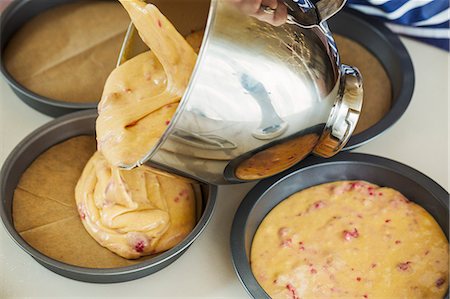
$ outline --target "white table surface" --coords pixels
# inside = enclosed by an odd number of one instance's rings
[[[17,246],[8,235],[4,227],[0,225],[0,298],[131,298],[135,297],[158,298],[248,298],[233,269],[229,247],[229,234],[234,214],[241,200],[253,185],[247,184],[220,188],[215,214],[205,231],[186,253],[171,265],[157,273],[134,281],[116,284],[93,284],[74,281],[55,274],[37,263]],[[402,38],[412,58],[416,74],[416,87],[411,105],[398,123],[379,138],[360,148],[356,151],[384,156],[407,164],[423,172],[449,190],[449,81],[450,74],[449,65],[450,55],[445,52],[409,39]],[[37,127],[52,119],[37,112],[20,101],[13,93],[2,78],[0,84],[0,165],[4,161],[9,153],[18,142]]]

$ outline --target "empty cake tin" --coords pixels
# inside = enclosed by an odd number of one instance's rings
[[[358,147],[368,142],[381,134],[397,122],[404,113],[409,105],[413,94],[415,83],[415,75],[413,66],[410,55],[398,36],[394,33],[381,22],[369,16],[364,15],[351,9],[345,9],[329,20],[328,23],[331,30],[334,34],[338,34],[348,38],[356,42],[367,49],[377,58],[384,68],[391,82],[392,90],[392,105],[389,111],[381,120],[371,127],[351,137],[343,150],[350,150]]]
[[[174,247],[151,258],[146,259],[139,263],[131,266],[99,269],[82,267],[70,265],[45,256],[27,243],[16,231],[13,223],[12,208],[14,191],[23,173],[36,158],[50,147],[72,137],[83,135],[94,135],[95,129],[95,120],[98,113],[94,110],[85,110],[61,117],[48,123],[34,131],[18,144],[8,157],[5,162],[0,173],[0,216],[4,226],[9,234],[16,243],[20,247],[42,265],[56,273],[77,280],[89,282],[104,283],[122,282],[139,278],[154,273],[169,265],[182,255],[206,227],[212,215],[217,195],[217,187],[213,185],[201,184],[202,202],[202,213],[196,225],[190,234],[182,241]]]
[[[53,117],[55,117],[80,110],[96,108],[98,103],[97,102],[87,103],[74,103],[55,100],[35,93],[29,90],[23,86],[6,70],[4,62],[4,51],[9,41],[22,26],[32,18],[58,5],[70,3],[79,2],[79,0],[54,0],[50,1],[30,0],[16,0],[11,3],[1,15],[0,34],[2,38],[0,40],[1,58],[0,69],[7,82],[17,96],[28,105],[38,111]],[[108,2],[113,0],[104,0]]]
[[[382,186],[396,189],[409,199],[426,209],[436,220],[449,239],[449,194],[439,185],[431,179],[418,171],[410,167],[395,161],[380,157],[366,154],[348,153],[341,153],[330,159],[311,157],[303,161],[300,166],[296,166],[292,172],[286,172],[258,183],[247,195],[236,212],[232,226],[230,238],[232,257],[235,270],[241,282],[250,295],[255,298],[270,298],[260,286],[252,273],[250,263],[250,251],[254,235],[258,227],[267,214],[282,201],[291,195],[301,190],[315,185],[342,180],[364,180]]]

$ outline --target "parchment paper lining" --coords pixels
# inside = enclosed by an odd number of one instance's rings
[[[358,124],[354,132],[356,134],[368,129],[382,119],[390,110],[392,103],[392,89],[391,82],[384,68],[378,59],[367,49],[358,43],[350,39],[334,33],[334,37],[337,44],[342,63],[357,67],[360,71],[363,77],[364,99],[362,111]]]
[[[79,136],[74,137],[52,147],[38,157],[22,175],[15,192],[13,202],[13,214],[14,226],[23,239],[38,251],[56,260],[73,265],[91,268],[112,268],[132,265],[152,257],[148,256],[135,260],[127,260],[102,247],[88,234],[80,221],[75,202],[74,189],[77,182],[85,165],[96,149],[96,142],[94,136]],[[197,195],[198,219],[202,211],[201,206],[201,197],[198,184],[192,184]]]
[[[99,102],[106,79],[115,66],[123,39],[130,20],[127,14],[118,1],[96,1],[79,1],[69,4],[65,4],[52,8],[33,18],[20,28],[9,42],[5,50],[4,57],[5,66],[8,71],[22,86],[35,93],[51,99],[67,102],[84,103]]]

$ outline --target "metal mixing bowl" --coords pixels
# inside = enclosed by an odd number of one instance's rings
[[[209,183],[222,184],[259,179],[273,175],[265,173],[250,179],[237,176],[236,171],[242,162],[260,153],[309,134],[316,134],[318,139],[299,146],[299,151],[313,152],[324,157],[330,157],[342,149],[350,137],[357,122],[362,103],[362,80],[357,69],[341,64],[333,38],[326,22],[308,29],[287,23],[277,28],[246,15],[231,5],[229,1],[210,0],[184,1],[173,1],[152,1],[183,35],[192,30],[206,28],[197,63],[186,91],[170,124],[158,143],[140,160],[122,167],[130,168],[147,162]],[[295,163],[285,165],[270,157],[265,157],[268,161],[283,171]],[[303,155],[294,162],[302,160],[307,155]],[[188,21],[185,11],[190,11]]]

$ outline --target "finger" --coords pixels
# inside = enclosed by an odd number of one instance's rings
[[[273,24],[272,23],[274,19],[274,14],[270,14],[262,12],[259,12],[255,15],[254,15],[258,20],[271,24]]]
[[[261,5],[261,0],[241,0],[239,4],[238,4],[241,10],[245,13],[253,16],[259,12]]]
[[[266,6],[271,8],[275,10],[277,9],[278,5],[278,0],[262,0],[261,5],[262,6]]]
[[[0,0],[0,12],[4,10],[12,0]]]
[[[287,9],[286,5],[283,4],[285,3],[280,3],[273,17],[273,22],[271,23],[275,26],[280,26],[286,23],[287,17]]]
[[[277,9],[272,13],[268,13],[262,10],[261,10],[257,13],[254,15],[258,20],[266,22],[275,26],[279,26],[285,23],[287,19],[287,8],[283,3],[279,3]]]

